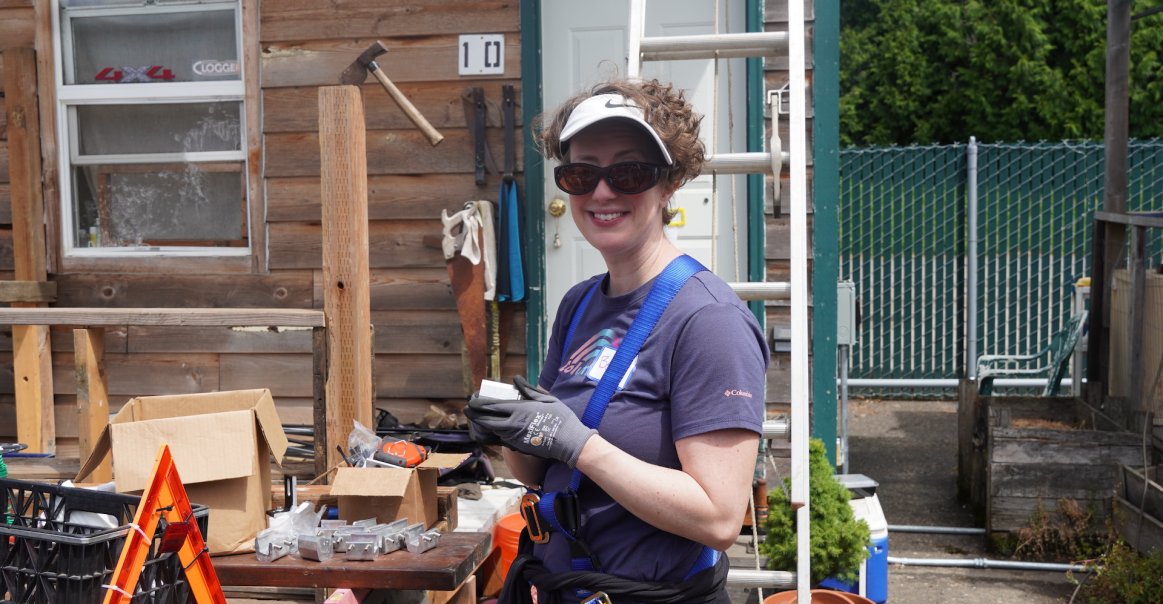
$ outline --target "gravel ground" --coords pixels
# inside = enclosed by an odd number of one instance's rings
[[[957,468],[956,403],[951,401],[898,401],[860,400],[851,405],[850,425],[851,471],[866,474],[881,483],[878,495],[889,525],[958,526],[975,527],[970,511],[957,500]],[[901,604],[955,602],[1046,604],[1069,601],[1075,586],[1064,573],[1048,571],[1021,571],[969,568],[944,568],[889,565],[889,601]],[[894,557],[972,559],[997,557],[986,552],[984,537],[902,533],[890,532],[889,555]]]
[[[853,400],[850,407],[850,472],[864,474],[879,482],[878,497],[889,525],[951,526],[974,527],[971,512],[958,501],[956,493],[957,468],[956,402],[944,401]],[[889,565],[889,602],[896,604],[929,604],[947,602],[1047,604],[1068,602],[1076,586],[1061,572]],[[888,553],[890,557],[971,560],[979,558],[997,559],[997,555],[986,553],[984,537],[890,532]],[[748,537],[730,554],[735,567],[750,567]],[[733,602],[758,602],[756,594],[734,589]]]

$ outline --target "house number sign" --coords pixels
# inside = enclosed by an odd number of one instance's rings
[[[459,36],[459,49],[458,74],[462,76],[485,75],[504,75],[504,34],[475,34]]]

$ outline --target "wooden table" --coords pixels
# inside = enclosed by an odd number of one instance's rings
[[[211,558],[220,582],[224,586],[316,587],[364,589],[438,590],[445,591],[455,590],[489,554],[492,546],[491,533],[457,533],[443,534],[437,547],[420,554],[398,551],[367,561],[348,561],[338,556],[326,562],[304,560],[292,554],[269,563],[259,562],[253,553]]]

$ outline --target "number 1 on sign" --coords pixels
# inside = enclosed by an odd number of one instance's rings
[[[459,51],[458,72],[460,76],[483,75],[504,75],[504,34],[475,34],[473,35],[460,35],[459,40]]]

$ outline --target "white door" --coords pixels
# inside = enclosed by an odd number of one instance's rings
[[[543,105],[548,113],[573,94],[606,80],[625,77],[627,70],[629,0],[552,0],[542,3]],[[676,193],[673,205],[680,212],[667,232],[678,246],[728,281],[746,281],[746,267],[746,177],[702,175]],[[643,78],[658,78],[684,90],[697,111],[705,116],[700,129],[708,154],[746,151],[746,72],[743,58],[719,61],[695,60],[644,63],[641,70]],[[568,196],[555,187],[551,173],[557,162],[545,162],[545,263],[546,277],[545,308],[547,324],[554,319],[560,299],[571,285],[606,270],[600,254],[585,242],[567,212],[558,219],[547,213],[548,204],[556,198],[568,203]],[[744,0],[647,0],[646,36],[745,32]],[[718,20],[714,11],[721,4]]]

